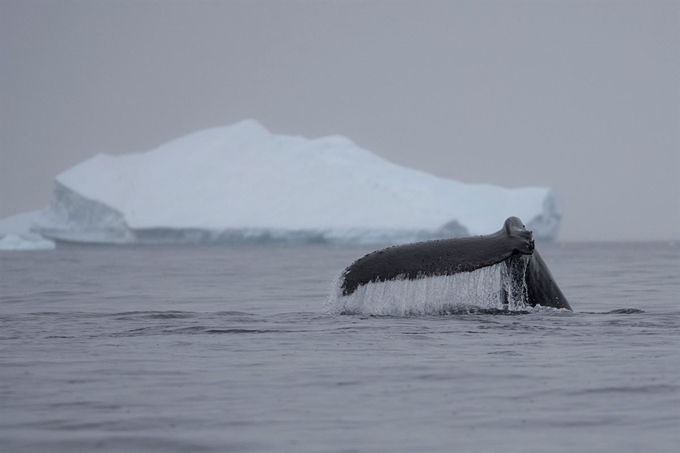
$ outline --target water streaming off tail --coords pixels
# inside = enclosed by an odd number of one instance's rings
[[[444,276],[425,277],[413,280],[403,278],[381,282],[376,282],[361,286],[353,293],[347,296],[342,295],[342,276],[335,282],[327,303],[329,309],[332,313],[392,316],[438,315],[456,313],[471,309],[525,311],[526,289],[523,276],[526,269],[526,260],[521,260],[518,267],[509,268],[505,262],[473,271]],[[504,305],[505,294],[507,294],[508,304]]]

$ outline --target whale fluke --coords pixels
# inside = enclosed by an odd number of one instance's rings
[[[509,299],[522,301],[527,305],[534,306],[538,305],[571,310],[569,303],[559,288],[545,263],[536,249],[532,232],[528,231],[520,219],[516,217],[509,217],[499,231],[489,235],[429,241],[391,247],[373,252],[357,260],[343,271],[340,288],[344,297],[354,293],[359,287],[373,283],[407,279],[414,280],[430,277],[444,276],[473,271],[503,263],[502,272],[504,278],[509,280],[510,284],[502,290],[501,297],[505,304]]]

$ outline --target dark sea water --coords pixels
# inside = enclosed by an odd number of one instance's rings
[[[500,311],[465,311],[404,317],[330,314],[326,301],[334,279],[343,268],[372,248],[322,246],[146,247],[140,248],[62,247],[50,252],[0,252],[0,452],[234,452],[680,452],[680,246],[666,243],[578,244],[539,244],[539,249],[575,312],[546,309],[504,314]]]

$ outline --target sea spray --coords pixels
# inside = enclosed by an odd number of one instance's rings
[[[342,295],[342,274],[333,284],[327,303],[327,308],[331,313],[385,316],[415,316],[448,314],[468,310],[494,310],[524,311],[527,291],[524,277],[527,261],[518,257],[517,261],[499,263],[495,265],[478,269],[472,272],[464,272],[442,276],[430,276],[416,279],[398,278],[393,280],[374,282],[359,286],[355,292],[346,296]]]
[[[522,310],[526,308],[526,302],[528,299],[528,289],[525,277],[530,255],[522,255],[520,256],[513,256],[502,263],[499,262],[501,287],[502,287],[501,296],[502,301],[507,304],[508,310]]]

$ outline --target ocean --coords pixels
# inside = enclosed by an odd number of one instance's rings
[[[556,243],[537,246],[574,310],[530,309],[513,311],[461,309],[396,316],[356,312],[342,315],[329,297],[340,271],[376,246],[293,245],[196,247],[184,246],[113,247],[60,246],[54,251],[0,252],[0,451],[5,452],[668,452],[680,452],[680,245],[673,243]]]

